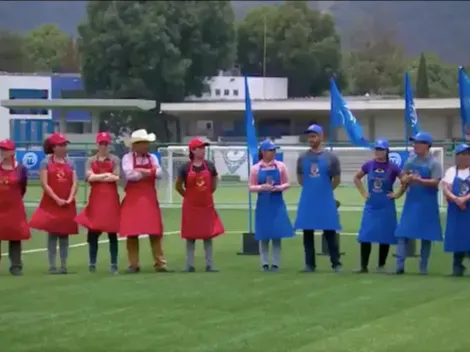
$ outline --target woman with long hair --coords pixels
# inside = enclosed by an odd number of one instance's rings
[[[397,243],[395,232],[397,225],[397,216],[395,200],[403,195],[405,188],[401,187],[397,193],[394,193],[393,185],[396,179],[404,175],[399,166],[393,163],[389,162],[389,142],[385,139],[377,139],[374,144],[374,158],[363,164],[361,168],[354,176],[354,183],[366,202],[365,203],[358,238],[360,245],[361,266],[358,273],[367,273],[369,261],[373,242],[379,244],[379,253],[378,266],[377,270],[382,273],[385,269],[386,262],[389,252],[390,246]],[[363,187],[362,178],[367,174],[367,190]]]
[[[46,139],[43,146],[46,157],[41,164],[40,173],[40,180],[43,190],[43,194],[39,206],[35,211],[30,221],[30,227],[35,229],[44,231],[48,233],[48,238],[47,245],[49,264],[49,272],[52,274],[68,274],[67,262],[69,249],[69,236],[78,234],[78,226],[75,221],[76,213],[76,205],[75,198],[78,186],[77,177],[74,164],[71,159],[67,156],[67,146],[70,142],[60,133],[54,133]],[[59,246],[60,267],[57,271],[56,259],[57,255],[57,242]]]
[[[195,249],[197,240],[202,240],[204,245],[205,255],[205,272],[217,272],[213,265],[213,238],[214,238],[224,233],[224,228],[215,209],[213,195],[217,187],[217,171],[213,163],[205,159],[206,147],[210,144],[198,138],[193,138],[189,144],[189,161],[180,167],[178,176],[175,186],[176,191],[183,197],[181,228],[181,237],[186,240],[186,271],[191,272],[195,272]]]
[[[277,146],[270,140],[266,140],[259,146],[259,162],[255,164],[251,170],[249,188],[250,192],[256,192],[258,196],[256,205],[255,216],[255,239],[259,241],[261,265],[264,272],[270,271],[275,272],[279,270],[281,255],[281,239],[295,236],[295,231],[289,218],[286,206],[283,197],[283,192],[289,188],[288,176],[286,165],[282,162],[275,160]],[[272,244],[272,258],[271,267],[269,264],[269,247],[271,242]]]
[[[89,245],[89,271],[93,273],[96,269],[97,258],[99,245],[98,241],[101,233],[108,232],[110,258],[111,264],[110,271],[115,274],[118,273],[118,243],[117,232],[119,231],[120,211],[120,200],[118,190],[118,186],[120,165],[120,161],[118,157],[110,153],[109,148],[111,141],[111,135],[105,132],[101,132],[96,135],[97,153],[88,159],[86,169],[86,181],[91,185],[91,189],[86,207],[80,212],[76,219],[78,224],[88,229],[87,241]]]
[[[22,165],[17,163],[15,159],[15,143],[8,139],[0,140],[0,241],[8,241],[10,265],[10,273],[15,276],[22,275],[23,268],[21,255],[22,247],[22,241],[29,240],[31,236],[29,227],[27,221],[23,198],[26,191],[27,183],[27,169]],[[1,246],[0,248],[0,259],[1,257]]]

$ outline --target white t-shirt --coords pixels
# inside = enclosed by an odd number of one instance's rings
[[[453,182],[456,175],[456,168],[457,167],[453,166],[446,170],[445,175],[443,179],[444,182],[451,185]],[[458,178],[464,180],[465,180],[470,177],[470,169],[460,169],[462,170],[458,170]]]

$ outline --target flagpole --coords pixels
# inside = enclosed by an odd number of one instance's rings
[[[405,73],[405,78],[404,76],[405,82],[405,93],[404,91],[405,97],[405,108],[404,115],[405,135],[405,148],[406,152],[408,152],[409,142],[409,128],[407,116],[409,107],[408,104],[409,100],[408,93],[409,89],[408,84],[409,86],[408,76],[407,78],[408,73]]]
[[[464,72],[463,67],[459,67],[458,77],[459,91],[460,110],[460,114],[461,134],[461,138],[462,142],[465,142],[465,135],[466,137],[465,128],[465,123],[464,116],[465,112],[463,111],[464,109],[464,100],[463,102],[464,97],[463,84],[464,84],[463,80],[463,76]]]
[[[249,231],[250,233],[254,233],[253,228],[253,216],[252,197],[252,192],[248,189],[248,208],[249,213],[248,220],[248,225]],[[247,165],[248,173],[248,178],[250,177],[251,169],[251,165],[252,159],[250,155],[250,151],[248,147],[247,148],[247,161],[248,167]]]
[[[266,72],[266,68],[267,48],[267,19],[265,14],[264,16],[264,20],[263,39],[263,64],[262,62],[263,69],[262,67],[263,73],[263,99],[266,99],[265,84]]]

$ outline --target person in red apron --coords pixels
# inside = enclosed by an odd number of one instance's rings
[[[8,241],[9,245],[10,273],[15,276],[21,276],[23,267],[21,255],[22,247],[22,241],[30,239],[31,235],[27,221],[26,213],[23,201],[23,197],[26,191],[27,183],[27,169],[22,165],[17,163],[15,159],[15,145],[13,141],[6,139],[0,142],[0,241]],[[0,260],[1,258],[1,246],[0,248]]]
[[[45,140],[44,145],[44,151],[47,157],[42,161],[40,171],[40,179],[43,190],[43,195],[38,208],[35,211],[30,221],[30,227],[37,230],[41,230],[48,233],[48,241],[47,245],[49,264],[49,272],[52,274],[68,274],[67,263],[69,247],[69,235],[73,235],[78,234],[78,226],[75,221],[76,213],[76,207],[75,198],[77,190],[77,177],[72,160],[67,157],[67,145],[69,142],[61,133],[54,133]],[[57,252],[57,242],[59,245],[59,253],[61,266],[58,272],[56,262]]]
[[[162,246],[163,228],[161,212],[157,196],[156,179],[161,177],[162,171],[157,157],[149,152],[149,144],[156,140],[155,133],[148,134],[146,130],[133,131],[130,138],[125,144],[133,150],[122,157],[122,173],[126,182],[125,189],[125,195],[121,205],[119,236],[126,237],[129,264],[128,273],[136,273],[140,271],[139,258],[139,235],[149,235],[155,270],[159,272],[168,272]]]
[[[118,188],[120,162],[119,158],[109,153],[109,145],[111,141],[111,137],[109,133],[101,132],[96,135],[96,142],[98,150],[97,154],[89,158],[86,167],[86,180],[90,183],[91,189],[87,205],[79,214],[76,218],[76,222],[80,225],[88,229],[87,239],[89,246],[89,272],[96,272],[96,266],[98,250],[98,240],[102,232],[107,232],[109,241],[109,249],[111,261],[111,271],[114,275],[118,273],[118,244],[117,233],[119,230],[120,208],[120,202]]]
[[[213,163],[204,159],[205,155],[205,147],[210,144],[198,138],[193,138],[189,144],[189,153],[190,161],[182,165],[177,178],[175,187],[178,193],[183,197],[181,229],[181,237],[186,240],[186,271],[191,272],[195,272],[195,240],[203,240],[205,253],[205,272],[218,272],[213,266],[213,246],[212,239],[224,233],[224,227],[214,207],[213,193],[215,192],[217,185],[217,171]]]

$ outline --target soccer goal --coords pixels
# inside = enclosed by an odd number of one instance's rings
[[[217,206],[222,208],[247,209],[247,188],[250,166],[246,146],[209,146],[207,150],[206,158],[214,163],[219,173],[219,182],[218,189],[214,196]],[[353,182],[353,176],[365,161],[371,159],[373,155],[373,151],[364,148],[350,147],[333,147],[333,151],[339,158],[342,170],[342,185],[335,191],[335,195],[341,203],[341,210],[356,211],[362,209],[364,201],[355,188]],[[181,202],[180,196],[174,190],[174,183],[181,165],[188,161],[188,148],[184,146],[172,146],[164,148],[160,148],[162,167],[164,171],[164,177],[159,183],[159,195],[163,205],[168,206],[180,206]],[[306,146],[282,146],[278,152],[288,169],[289,177],[292,187],[284,195],[287,204],[291,209],[297,204],[300,193],[300,187],[297,182],[296,175],[297,160],[300,154],[309,148]],[[402,166],[406,160],[408,154],[405,147],[392,147],[390,154],[390,161]],[[440,164],[444,167],[444,149],[439,147],[433,148],[431,150],[432,155],[438,159]],[[439,191],[439,204],[443,204],[442,195]],[[404,197],[397,202],[399,208],[403,203]],[[410,147],[408,152],[412,151]]]

